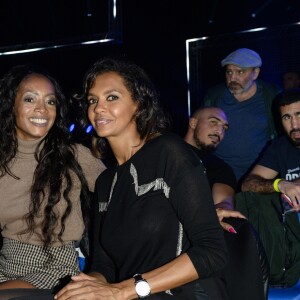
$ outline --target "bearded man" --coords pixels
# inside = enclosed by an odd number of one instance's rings
[[[237,195],[235,199],[238,208],[242,210],[246,215],[250,223],[254,224],[260,236],[267,255],[270,267],[270,285],[289,287],[295,285],[300,278],[300,225],[299,221],[300,201],[300,89],[285,90],[276,96],[273,103],[275,116],[275,120],[279,120],[282,128],[278,131],[282,134],[268,146],[262,157],[253,168],[242,184],[242,192]]]
[[[234,209],[234,200],[236,184],[235,176],[230,166],[213,154],[213,153],[231,129],[224,111],[216,107],[207,107],[197,109],[192,115],[189,121],[189,125],[184,140],[191,145],[192,149],[201,160],[206,170],[206,174],[211,188],[214,203],[220,224],[224,230],[224,236],[230,256],[229,263],[222,273],[228,294],[230,300],[251,299],[265,299],[267,293],[268,279],[268,264],[258,236],[255,230],[240,212]]]
[[[247,191],[263,193],[269,193],[280,192],[284,194],[284,198],[291,207],[298,211],[300,210],[300,89],[292,89],[281,92],[274,100],[274,111],[276,120],[280,119],[283,131],[282,135],[273,141],[257,164],[253,168],[250,173],[245,179],[242,185],[242,190]]]
[[[279,91],[279,87],[268,83],[258,79],[262,62],[262,60],[258,53],[250,49],[242,48],[231,53],[221,61],[221,66],[225,68],[225,84],[221,84],[213,87],[208,90],[203,101],[203,106],[215,106],[220,108],[225,112],[230,123],[230,130],[216,150],[215,155],[222,159],[231,166],[239,183],[252,167],[258,158],[261,152],[268,142],[273,139],[276,135],[271,108],[273,99]]]

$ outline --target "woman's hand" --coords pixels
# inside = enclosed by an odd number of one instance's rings
[[[126,299],[125,295],[121,289],[115,285],[107,283],[105,280],[101,280],[100,278],[87,275],[81,272],[78,276],[72,276],[72,281],[59,291],[54,297],[54,299],[61,300],[87,300],[110,299],[116,300],[119,299]]]
[[[222,209],[223,208],[217,208],[216,210],[219,221],[223,229],[231,233],[237,233],[236,231],[230,224],[223,222],[223,218],[227,218],[231,217],[236,218],[242,218],[246,219],[246,217],[238,211]]]

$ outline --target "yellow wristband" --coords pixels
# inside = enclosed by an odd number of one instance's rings
[[[275,179],[273,183],[273,187],[275,191],[280,193],[281,192],[278,186],[279,182],[283,180],[282,178],[277,178],[279,179]]]

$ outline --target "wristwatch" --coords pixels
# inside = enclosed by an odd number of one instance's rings
[[[139,298],[143,298],[147,297],[151,294],[151,290],[150,286],[146,280],[140,275],[142,274],[135,274],[133,277],[135,281],[135,289],[137,294]]]

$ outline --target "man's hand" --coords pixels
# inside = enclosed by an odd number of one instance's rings
[[[291,202],[291,206],[298,212],[300,211],[300,183],[296,182],[293,182],[282,180],[278,183],[278,187],[281,193],[282,193],[289,197],[292,203]]]

